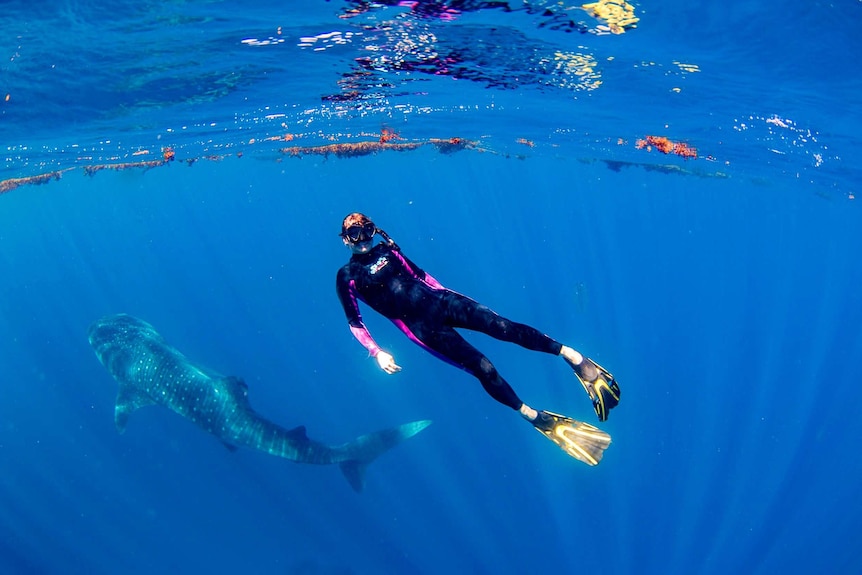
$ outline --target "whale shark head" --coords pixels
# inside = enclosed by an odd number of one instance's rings
[[[149,323],[127,314],[118,314],[101,318],[91,325],[88,332],[89,342],[101,360],[110,352],[119,348],[127,348],[131,345],[145,341],[161,341],[162,337]]]
[[[91,325],[88,332],[89,342],[95,352],[97,357],[114,376],[121,372],[125,364],[131,361],[141,347],[153,343],[164,344],[163,338],[149,323],[128,314],[118,314],[101,318]]]

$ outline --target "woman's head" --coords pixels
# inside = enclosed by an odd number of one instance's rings
[[[367,253],[371,249],[374,236],[378,231],[372,220],[362,213],[354,212],[347,215],[342,222],[342,230],[340,234],[345,245],[349,247],[354,253]]]

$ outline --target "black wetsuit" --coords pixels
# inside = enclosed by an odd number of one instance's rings
[[[511,321],[498,315],[487,307],[463,295],[445,288],[396,249],[385,243],[380,243],[365,254],[354,254],[348,263],[340,269],[337,275],[336,289],[354,336],[375,356],[380,350],[362,321],[357,300],[361,300],[392,321],[411,339],[440,358],[469,372],[480,380],[484,388],[494,399],[516,410],[522,405],[521,400],[486,357],[453,329],[464,328],[484,333],[497,339],[518,344],[528,349],[558,355],[562,347],[560,343],[529,326]]]

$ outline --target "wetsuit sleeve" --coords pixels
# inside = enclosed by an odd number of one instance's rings
[[[420,268],[402,253],[397,250],[393,250],[393,254],[399,259],[407,272],[433,289],[447,289],[429,274]]]
[[[368,351],[372,357],[376,357],[380,350],[380,348],[374,340],[362,320],[358,305],[358,300],[354,281],[350,276],[346,267],[338,271],[336,286],[336,291],[345,313],[352,334]]]

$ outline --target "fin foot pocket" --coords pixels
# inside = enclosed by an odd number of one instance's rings
[[[606,421],[610,410],[619,404],[621,394],[620,389],[612,374],[589,358],[584,357],[583,361],[579,365],[570,364],[574,371],[575,375],[592,401],[594,409],[600,421]]]
[[[545,411],[540,411],[538,416],[532,423],[537,430],[556,444],[569,455],[593,467],[601,461],[604,451],[611,443],[610,435],[591,425],[557,414]]]

